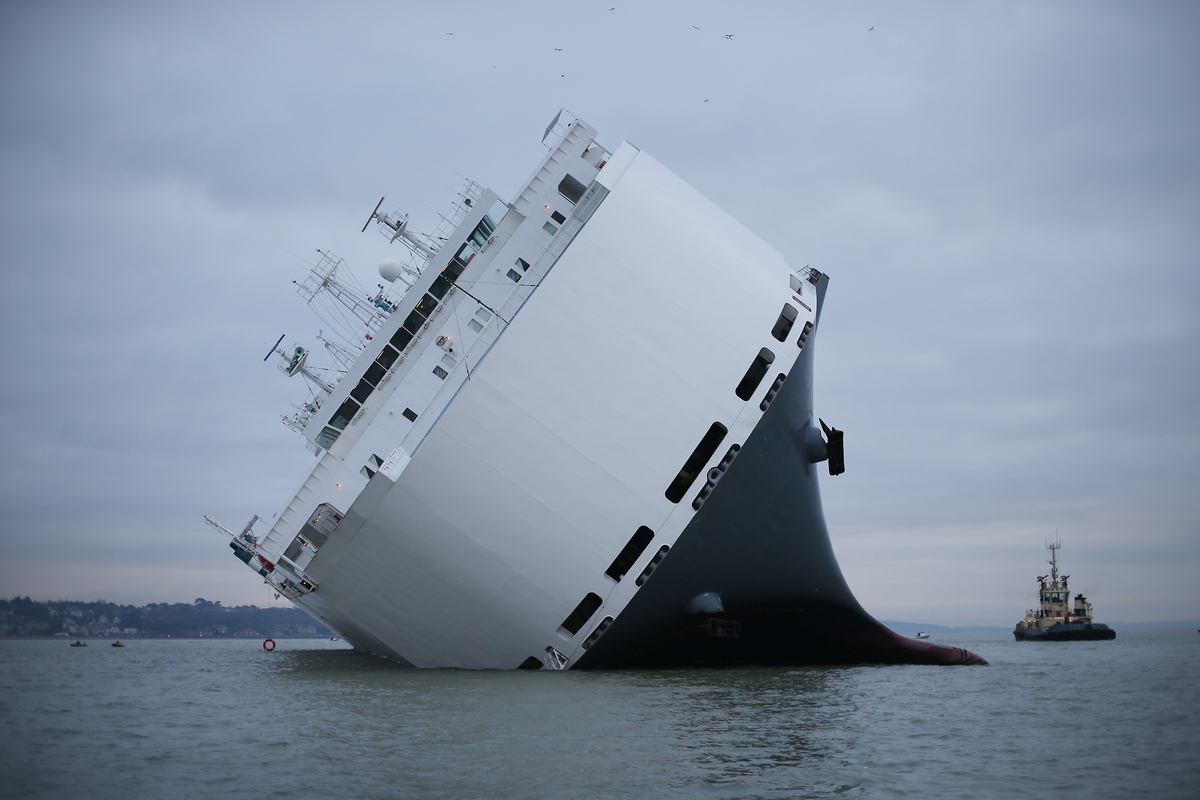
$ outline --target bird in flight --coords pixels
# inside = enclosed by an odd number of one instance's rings
[[[555,48],[553,49],[557,52],[561,52],[562,50],[562,48]]]
[[[693,25],[691,26],[693,29],[700,30],[700,28],[696,26]]]
[[[735,36],[732,34],[727,34],[722,37],[728,40],[732,40]]]
[[[872,26],[870,29],[869,27],[869,32],[874,30],[874,29]]]

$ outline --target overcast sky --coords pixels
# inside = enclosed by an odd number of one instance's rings
[[[1200,8],[1192,3],[637,3],[589,3],[180,4],[7,3],[0,7],[0,327],[9,361],[0,388],[0,595],[145,603],[204,598],[265,605],[268,590],[202,521],[205,513],[236,529],[255,513],[271,519],[287,502],[313,458],[278,418],[308,394],[261,359],[280,334],[315,348],[321,323],[293,291],[323,248],[345,258],[363,284],[375,285],[377,263],[400,252],[362,224],[380,196],[429,230],[468,176],[510,198],[545,151],[538,139],[560,106],[595,126],[610,150],[626,139],[649,152],[801,267],[808,263],[832,276],[817,348],[817,413],[846,432],[846,474],[821,480],[827,520],[842,568],[859,599],[876,617],[946,624],[1011,625],[1032,604],[1049,537],[1061,536],[1064,569],[1106,622],[1200,618],[1200,51]]]

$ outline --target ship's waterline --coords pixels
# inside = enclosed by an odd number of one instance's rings
[[[425,237],[409,229],[406,217],[373,211],[369,221],[412,254],[408,266],[385,262],[380,273],[396,282],[367,300],[347,296],[329,255],[300,292],[340,297],[363,325],[336,386],[312,370],[305,349],[279,350],[285,372],[311,380],[318,397],[286,421],[304,434],[317,459],[268,533],[257,535],[253,522],[230,542],[236,553],[282,593],[361,649],[418,667],[555,669],[685,665],[849,663],[984,663],[968,651],[898,637],[871,618],[853,598],[833,555],[820,501],[817,471],[842,472],[841,432],[819,420],[813,410],[813,357],[829,277],[814,269],[788,267],[781,255],[649,155],[627,142],[609,151],[585,122],[555,120],[558,140],[511,201],[469,183],[442,235]]]

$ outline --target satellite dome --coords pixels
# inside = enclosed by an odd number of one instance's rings
[[[382,278],[389,283],[393,282],[398,278],[402,271],[401,265],[397,261],[390,259],[384,259],[379,266],[379,272]]]

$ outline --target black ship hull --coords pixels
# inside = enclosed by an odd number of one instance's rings
[[[1034,629],[1016,628],[1013,632],[1015,639],[1019,641],[1084,641],[1111,640],[1116,638],[1116,633],[1105,624],[1076,622],[1078,623],[1065,623],[1046,628]]]
[[[872,618],[855,599],[841,572],[832,549],[820,499],[818,473],[825,465],[810,460],[806,433],[819,422],[812,413],[814,336],[799,356],[780,391],[734,461],[660,565],[609,628],[573,665],[579,669],[705,666],[856,664],[987,664],[970,651],[901,637]],[[720,597],[720,609],[697,613],[693,599],[707,592]],[[822,277],[817,288],[822,302],[828,278]],[[691,503],[696,488],[682,501]]]

